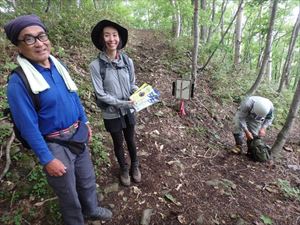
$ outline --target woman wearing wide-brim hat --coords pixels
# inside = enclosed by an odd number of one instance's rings
[[[102,112],[105,128],[111,135],[114,147],[114,152],[120,167],[120,180],[123,185],[130,186],[130,174],[134,182],[141,182],[141,174],[139,168],[139,162],[137,156],[135,137],[135,124],[136,122],[133,105],[135,103],[128,98],[139,88],[135,84],[135,77],[133,61],[125,53],[121,51],[126,45],[128,38],[128,33],[127,29],[116,23],[108,20],[102,20],[96,24],[92,31],[91,36],[92,42],[100,51],[98,57],[90,65],[90,71],[97,101],[96,101]],[[125,157],[123,143],[125,138],[131,162],[130,169]]]

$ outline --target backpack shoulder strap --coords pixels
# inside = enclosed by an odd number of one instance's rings
[[[106,62],[100,58],[100,54],[99,53],[98,59],[99,63],[100,73],[102,80],[104,80],[106,75]]]
[[[39,111],[40,107],[39,95],[38,94],[34,94],[31,89],[27,78],[25,74],[24,73],[23,69],[19,66],[12,70],[12,71],[10,75],[15,72],[21,79],[22,80],[24,84],[26,89],[28,92],[32,100],[36,111]]]
[[[126,53],[122,52],[121,55],[122,58],[125,64],[128,69],[130,78],[132,77],[132,72],[130,63],[128,55]]]

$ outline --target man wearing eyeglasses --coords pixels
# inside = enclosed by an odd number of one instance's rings
[[[17,61],[23,70],[33,94],[38,95],[40,105],[39,110],[36,110],[29,92],[18,73],[14,71],[10,76],[7,89],[7,95],[11,113],[15,123],[22,136],[27,142],[38,158],[46,174],[48,182],[58,197],[62,215],[65,225],[84,225],[84,218],[96,220],[108,220],[113,216],[110,210],[98,206],[96,188],[95,175],[88,147],[84,146],[83,152],[76,154],[70,148],[60,144],[46,141],[44,140],[50,137],[65,141],[70,139],[76,132],[80,123],[88,125],[88,121],[82,105],[79,98],[76,85],[63,65],[55,57],[50,54],[51,48],[51,44],[49,40],[46,27],[36,15],[26,15],[18,17],[6,24],[4,28],[8,39],[17,46],[18,52]],[[91,137],[91,129],[86,129],[87,136]]]
[[[231,151],[237,154],[242,153],[242,148],[244,136],[246,136],[247,142],[251,141],[255,137],[264,137],[266,134],[266,130],[272,123],[274,116],[274,110],[273,103],[268,99],[263,97],[257,96],[250,96],[245,99],[240,105],[235,115],[234,120],[234,129],[233,134],[235,141],[235,146]]]

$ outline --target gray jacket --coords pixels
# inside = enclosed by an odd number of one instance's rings
[[[256,135],[257,135],[260,128],[266,128],[270,126],[271,125],[274,118],[274,108],[273,104],[269,101],[269,112],[263,120],[258,121],[253,118],[251,114],[251,111],[253,107],[255,101],[263,97],[257,96],[252,96],[247,98],[243,101],[238,109],[234,118],[235,125],[235,129],[234,133],[239,133],[240,129],[244,131],[248,130],[252,133]]]
[[[120,112],[125,115],[129,107],[132,113],[134,111],[129,102],[129,98],[138,88],[135,84],[135,75],[133,63],[132,59],[129,58],[130,66],[132,72],[132,76],[130,76],[127,67],[121,56],[120,58],[112,61],[111,62],[105,54],[106,53],[101,52],[99,57],[107,63],[106,68],[105,79],[103,80],[100,74],[100,67],[98,58],[91,62],[89,66],[93,85],[97,98],[101,101],[108,104],[110,106],[105,109],[102,109],[103,119],[114,119],[120,117]]]

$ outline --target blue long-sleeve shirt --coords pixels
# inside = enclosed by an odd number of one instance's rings
[[[78,120],[87,123],[87,118],[78,95],[76,92],[70,92],[67,88],[63,79],[52,62],[51,63],[51,67],[48,69],[33,63],[33,65],[42,75],[51,88],[39,93],[40,110],[36,112],[32,99],[20,77],[16,74],[12,74],[8,82],[7,93],[8,101],[14,121],[22,136],[28,143],[38,158],[41,164],[45,165],[49,162],[54,159],[54,157],[48,147],[43,137],[44,136],[53,132],[64,129],[70,126]]]

